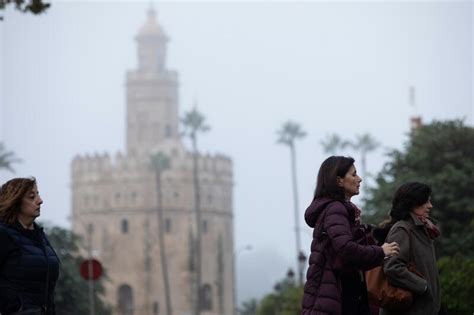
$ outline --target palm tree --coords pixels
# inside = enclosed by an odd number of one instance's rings
[[[195,238],[193,234],[191,227],[188,231],[188,267],[189,275],[188,280],[189,278],[190,291],[190,295],[186,297],[188,297],[190,302],[190,305],[194,305],[197,303],[196,300],[196,285],[195,272],[196,274],[195,261],[196,251]]]
[[[301,246],[299,222],[299,208],[298,195],[297,180],[296,163],[295,140],[303,138],[306,136],[306,132],[303,131],[301,126],[297,123],[288,121],[282,125],[281,129],[277,131],[278,137],[277,143],[281,144],[286,145],[290,148],[291,159],[292,181],[293,190],[294,212],[295,227],[296,243],[296,259],[301,251]],[[299,274],[299,278],[301,285],[303,282],[303,270],[299,263],[297,258],[297,263]]]
[[[362,135],[357,135],[355,141],[351,145],[354,150],[360,152],[361,164],[361,173],[364,178],[368,175],[367,172],[367,154],[375,150],[380,146],[379,142],[374,139],[370,134],[367,133]]]
[[[0,143],[0,169],[5,169],[11,171],[9,172],[14,172],[14,170],[12,167],[12,163],[17,163],[21,161],[19,158],[15,157],[15,155],[12,151],[8,151],[3,143]]]
[[[216,250],[217,256],[217,280],[216,282],[218,298],[219,312],[220,315],[225,315],[224,304],[225,289],[224,282],[224,274],[225,270],[224,261],[224,250],[223,239],[222,234],[219,233],[217,243],[217,252]]]
[[[166,310],[166,315],[172,315],[172,310],[170,288],[168,276],[168,268],[167,264],[165,243],[164,238],[164,234],[165,226],[163,216],[163,209],[162,186],[162,173],[166,170],[170,168],[170,164],[169,159],[164,153],[159,152],[151,156],[151,167],[155,173],[155,177],[157,193],[157,207],[158,229],[158,237],[160,253],[161,267],[163,281],[165,294]]]
[[[350,145],[349,141],[343,140],[342,139],[338,134],[329,134],[326,139],[320,142],[320,143],[323,147],[324,152],[329,154],[331,155],[335,155],[339,153],[340,151]]]
[[[193,176],[195,216],[196,222],[195,221],[196,235],[196,261],[195,265],[196,275],[196,301],[194,311],[194,315],[199,315],[201,308],[201,301],[200,297],[201,287],[201,273],[202,253],[201,249],[202,229],[200,202],[200,193],[198,173],[198,147],[197,142],[198,134],[206,132],[211,128],[205,123],[205,118],[195,107],[189,112],[185,113],[185,115],[181,120],[184,127],[184,131],[183,134],[191,139],[192,145],[193,167]]]

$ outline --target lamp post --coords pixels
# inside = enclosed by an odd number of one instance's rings
[[[237,278],[236,273],[237,267],[236,269],[238,255],[245,251],[250,251],[253,249],[252,245],[247,244],[236,251],[234,253],[233,275],[234,280],[233,283],[234,305],[234,315],[238,315],[238,307],[237,296],[238,298],[237,291]]]
[[[287,277],[288,283],[290,286],[294,286],[295,282],[295,275],[294,271],[290,268],[287,273]]]
[[[304,270],[305,264],[306,266],[306,261],[307,257],[306,256],[303,252],[304,251],[300,251],[298,256],[299,270]],[[302,272],[300,272],[299,277],[299,283],[302,287],[303,283],[304,285],[303,280],[303,276]]]

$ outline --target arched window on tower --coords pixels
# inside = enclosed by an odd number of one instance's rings
[[[172,222],[170,218],[166,218],[165,221],[165,232],[167,233],[171,233],[172,227]]]
[[[153,122],[155,123],[152,123],[150,137],[153,139],[159,137],[161,133],[160,126],[161,125],[157,122]]]
[[[209,284],[205,284],[201,287],[200,294],[200,309],[204,311],[208,311],[212,310],[212,292],[211,287]]]
[[[172,129],[170,125],[166,125],[165,128],[165,137],[167,138],[171,138],[172,136]]]
[[[121,224],[121,230],[122,234],[127,234],[129,229],[129,227],[128,220],[126,219],[122,219]]]
[[[122,315],[133,315],[134,311],[133,300],[133,292],[132,288],[128,285],[124,284],[119,287],[118,292],[118,306],[119,314]]]
[[[207,234],[208,230],[208,222],[207,220],[203,220],[202,223],[202,232],[203,234]]]
[[[87,233],[92,234],[94,230],[94,225],[92,223],[88,223],[87,228]]]
[[[159,313],[159,304],[158,302],[154,302],[153,305],[153,315],[158,315]]]

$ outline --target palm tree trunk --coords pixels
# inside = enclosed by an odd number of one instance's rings
[[[294,144],[290,145],[291,158],[292,180],[293,193],[294,209],[295,231],[296,247],[297,254],[296,252],[297,267],[299,279],[300,284],[303,284],[303,272],[302,267],[299,262],[298,258],[301,251],[300,229],[299,224],[299,209],[298,190],[297,183],[296,160],[296,154]]]
[[[195,263],[196,259],[195,254],[195,238],[193,234],[193,224],[190,224],[188,232],[188,252],[189,258],[188,262],[189,278],[189,287],[190,291],[189,296],[190,308],[194,314],[196,302],[195,300],[196,294],[195,295],[196,290],[195,288],[196,284],[195,275]],[[191,218],[194,223],[194,216]]]
[[[195,315],[199,315],[201,308],[201,277],[202,279],[201,270],[202,254],[201,250],[202,230],[200,203],[200,191],[198,173],[198,159],[197,142],[196,135],[192,135],[193,157],[193,171],[194,193],[195,203],[196,225],[196,262],[195,266],[196,270],[196,296],[195,311]]]
[[[366,157],[367,153],[363,151],[361,153],[361,171],[363,179],[367,182],[366,174],[367,168],[366,161]],[[361,186],[363,193],[365,193],[365,186],[366,186],[362,181]]]
[[[224,304],[224,294],[225,296],[224,287],[224,252],[222,236],[220,233],[218,237],[217,248],[217,282],[219,309],[219,315],[225,315]]]
[[[150,253],[151,249],[150,240],[149,234],[150,236],[149,222],[148,213],[147,215],[147,219],[144,226],[144,230],[145,238],[144,236],[145,258],[144,266],[145,274],[145,291],[146,289],[145,298],[145,308],[146,314],[151,314],[151,305],[150,301],[151,287],[151,257]]]
[[[157,195],[158,200],[157,201],[158,228],[158,233],[160,253],[161,267],[165,294],[166,314],[168,315],[172,315],[172,310],[170,288],[168,276],[168,268],[167,263],[165,246],[164,237],[164,228],[163,211],[161,177],[161,171],[158,171],[156,175]]]

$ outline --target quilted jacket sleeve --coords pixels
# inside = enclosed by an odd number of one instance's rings
[[[361,245],[354,241],[349,221],[349,215],[347,210],[343,204],[339,202],[335,202],[329,205],[324,227],[327,232],[334,250],[342,259],[346,263],[351,263],[356,265],[362,269],[369,269],[382,264],[384,257],[384,253],[381,247],[374,245]]]

